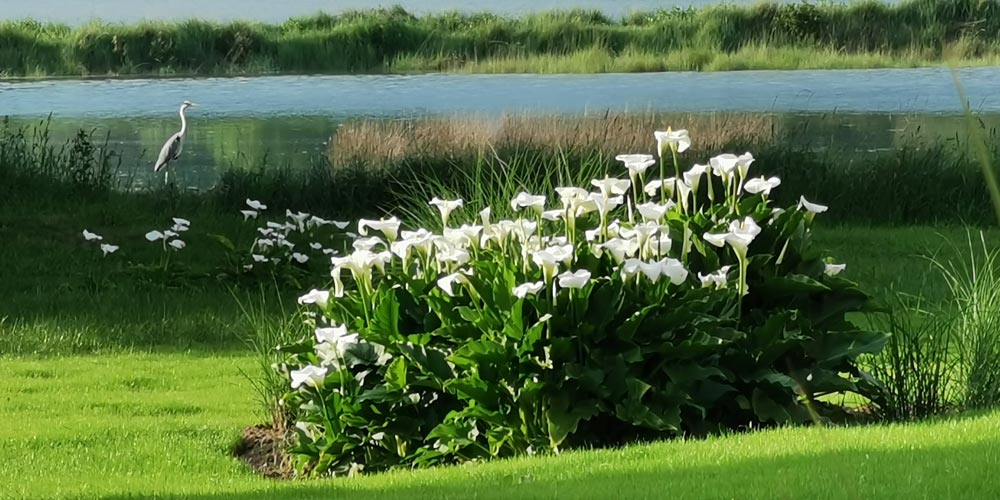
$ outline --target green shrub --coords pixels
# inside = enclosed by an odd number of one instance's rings
[[[773,209],[767,197],[780,180],[747,178],[752,156],[722,155],[681,175],[675,154],[687,148],[686,132],[657,133],[662,154],[657,180],[646,185],[644,170],[656,162],[650,157],[622,158],[633,173],[631,180],[599,179],[592,182],[598,193],[578,188],[558,189],[563,207],[544,211],[546,198],[521,192],[508,206],[522,218],[494,222],[489,209],[480,212],[478,224],[448,225],[461,201],[431,201],[441,212],[442,233],[401,231],[399,219],[360,220],[354,253],[333,259],[333,290],[312,292],[300,300],[316,308],[302,313],[316,334],[279,348],[287,357],[280,370],[291,379],[292,389],[283,399],[299,435],[292,449],[300,473],[335,474],[461,462],[759,426],[831,421],[844,413],[824,396],[849,392],[877,400],[882,391],[857,365],[859,355],[879,352],[887,337],[863,330],[845,319],[846,312],[864,310],[868,298],[810,243],[814,216],[827,208],[804,201],[784,211]]]

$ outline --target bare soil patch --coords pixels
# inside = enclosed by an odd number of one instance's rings
[[[246,463],[257,473],[271,478],[282,479],[291,479],[294,475],[294,470],[290,458],[285,451],[292,436],[285,430],[266,425],[260,425],[244,428],[241,440],[234,451],[236,456],[242,461]]]

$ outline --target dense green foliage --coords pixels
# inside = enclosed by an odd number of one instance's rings
[[[730,429],[827,420],[844,410],[821,399],[834,394],[856,393],[867,399],[881,399],[879,385],[857,367],[859,356],[880,352],[886,336],[854,326],[845,314],[863,310],[869,299],[811,244],[811,222],[827,208],[802,201],[798,207],[775,211],[767,199],[777,179],[761,192],[761,180],[748,177],[752,156],[723,155],[712,159],[711,168],[695,167],[663,186],[641,180],[654,161],[650,155],[627,161],[633,178],[593,180],[594,193],[581,188],[557,188],[563,207],[545,212],[546,198],[522,192],[504,205],[527,211],[521,219],[492,221],[488,207],[475,224],[449,225],[454,210],[477,212],[480,207],[438,201],[444,233],[400,231],[400,220],[359,221],[359,234],[375,226],[385,235],[356,241],[354,253],[334,258],[334,290],[308,294],[300,300],[318,305],[324,318],[308,320],[317,330],[300,342],[283,346],[293,391],[283,400],[300,433],[292,452],[299,460],[299,470],[322,475],[471,461]],[[354,286],[346,293],[340,275],[349,269]]]
[[[731,5],[637,13],[621,20],[612,20],[597,12],[576,10],[505,18],[490,14],[441,14],[417,17],[399,8],[297,18],[276,26],[239,22],[220,24],[192,20],[176,23],[149,22],[126,26],[96,22],[75,28],[26,20],[0,23],[0,75],[212,74],[225,73],[301,72],[350,73],[398,71],[434,71],[466,68],[471,71],[571,71],[575,72],[874,66],[935,64],[953,56],[965,60],[991,60],[999,56],[1000,6],[995,0],[911,0],[891,5],[870,1],[849,4]]]

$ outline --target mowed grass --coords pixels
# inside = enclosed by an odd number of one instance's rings
[[[243,427],[257,423],[250,384],[239,372],[252,366],[253,358],[187,353],[0,359],[0,498],[178,498],[206,499],[363,498],[834,498],[989,498],[1000,489],[1000,477],[992,473],[1000,464],[1000,412],[918,423],[841,428],[786,428],[693,441],[676,440],[609,450],[585,451],[457,467],[318,481],[273,481],[256,476],[229,454]]]

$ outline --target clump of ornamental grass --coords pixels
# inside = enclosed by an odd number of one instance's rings
[[[587,186],[556,187],[557,200],[522,191],[504,207],[469,207],[460,199],[432,198],[442,231],[406,226],[400,219],[360,220],[353,253],[332,257],[333,288],[304,295],[302,317],[314,334],[278,348],[286,357],[279,367],[291,389],[281,400],[295,418],[296,440],[290,451],[300,474],[323,475],[456,463],[758,426],[831,422],[847,414],[827,396],[853,392],[868,400],[880,399],[882,388],[857,366],[858,356],[880,352],[887,336],[852,325],[845,314],[866,309],[867,295],[841,274],[845,268],[811,246],[813,221],[828,208],[804,199],[789,208],[772,207],[771,194],[782,182],[776,177],[752,176],[753,155],[722,154],[682,172],[678,158],[692,143],[686,130],[656,132],[657,155],[620,155],[628,177],[593,179]],[[460,212],[476,213],[475,223],[454,224]],[[496,220],[493,210],[514,213],[514,217]]]

